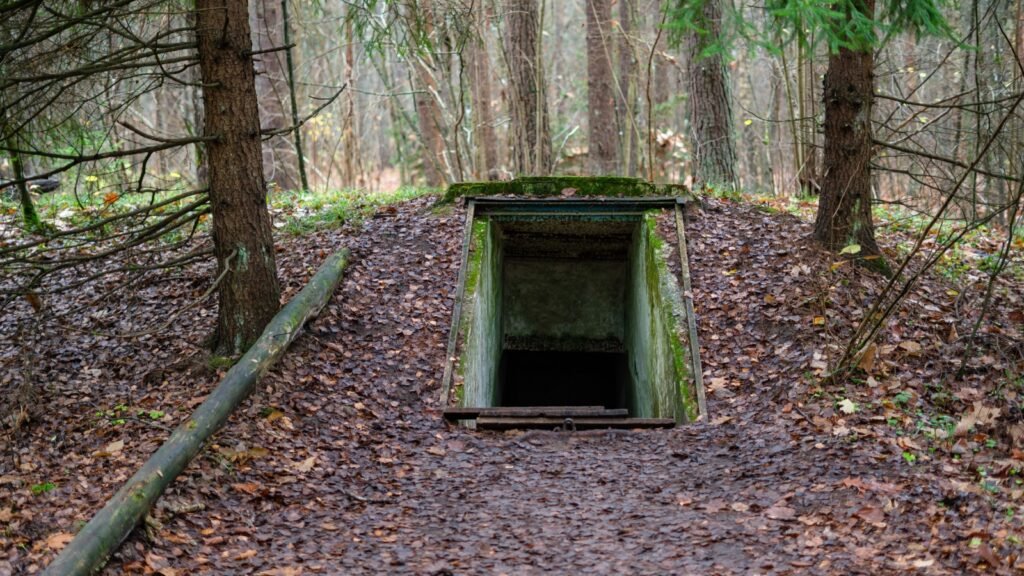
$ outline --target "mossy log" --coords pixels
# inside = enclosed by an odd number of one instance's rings
[[[322,310],[339,284],[348,261],[348,251],[344,249],[329,257],[310,281],[269,323],[257,341],[227,373],[219,385],[187,420],[181,424],[142,467],[81,530],[72,541],[44,571],[46,576],[88,575],[99,569],[148,512],[162,493],[185,468],[206,442],[226,421],[235,408],[251,393],[262,376],[283,354],[305,324]]]

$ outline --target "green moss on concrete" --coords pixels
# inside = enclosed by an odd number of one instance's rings
[[[576,243],[563,237],[550,246],[539,240],[566,230],[547,230],[546,225],[556,226],[557,218],[537,224],[493,220],[483,216],[472,223],[458,342],[459,358],[453,383],[454,397],[462,406],[495,406],[501,398],[499,368],[503,346],[518,346],[520,340],[544,350],[574,350],[614,342],[627,353],[631,384],[626,391],[631,414],[640,417],[670,417],[682,422],[693,421],[699,416],[684,302],[676,278],[668,266],[673,247],[657,234],[657,210],[631,222],[587,223],[619,244],[619,248],[593,251],[599,235],[586,226],[564,236],[582,238]],[[512,257],[529,260],[521,270],[513,260],[504,261],[506,251]],[[628,262],[617,269],[610,263],[625,258]],[[588,251],[578,252],[578,243],[588,246]]]
[[[495,404],[498,396],[498,365],[501,357],[502,327],[501,308],[502,296],[502,257],[500,237],[496,228],[489,219],[480,219],[473,222],[470,249],[467,260],[466,285],[463,303],[463,312],[459,333],[464,336],[458,369],[461,385],[456,385],[456,394],[460,405],[490,406]]]
[[[520,195],[539,197],[547,197],[567,195],[574,197],[636,197],[659,196],[687,196],[688,192],[685,186],[674,184],[654,184],[643,179],[605,176],[597,177],[563,176],[539,176],[535,177],[521,177],[511,181],[497,182],[467,182],[451,184],[440,202],[445,203],[451,202],[461,197],[471,196]]]
[[[633,378],[637,384],[633,392],[631,408],[636,417],[671,417],[681,421],[693,421],[698,415],[696,393],[689,363],[689,349],[679,334],[678,327],[685,324],[684,307],[678,287],[667,263],[671,251],[657,233],[656,211],[646,213],[636,233],[630,255],[631,277],[629,281],[627,300],[627,346]]]

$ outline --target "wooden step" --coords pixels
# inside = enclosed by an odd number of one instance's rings
[[[638,429],[673,428],[676,424],[675,420],[662,418],[625,418],[575,417],[571,419],[572,428],[579,430],[612,428],[617,429]],[[476,428],[483,430],[543,429],[552,429],[565,426],[567,418],[543,417],[497,417],[479,416],[476,420]]]
[[[513,418],[546,417],[555,418],[578,417],[624,418],[629,416],[628,409],[607,409],[602,406],[529,406],[527,407],[469,407],[449,408],[444,411],[444,418],[448,420],[470,420],[480,417]]]

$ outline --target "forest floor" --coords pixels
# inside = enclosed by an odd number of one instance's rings
[[[821,378],[883,280],[854,266],[838,265],[809,240],[810,225],[794,216],[764,213],[749,205],[707,198],[690,216],[689,247],[710,421],[663,431],[482,433],[447,425],[438,398],[457,275],[463,212],[436,212],[425,197],[384,208],[363,223],[280,240],[279,263],[287,297],[298,291],[326,254],[343,245],[353,248],[354,259],[333,301],[162,499],[145,529],[139,528],[112,559],[105,574],[525,574],[540,573],[653,574],[952,574],[1014,571],[1024,567],[1023,455],[1010,431],[1021,416],[1021,283],[1012,276],[1003,281],[965,377],[952,379],[985,286],[981,275],[952,283],[929,275],[903,306],[879,344],[870,372],[843,384],[826,384]],[[205,291],[211,270],[198,266],[160,276],[128,294],[76,312],[79,298],[48,303],[68,312],[59,325],[36,326],[27,303],[0,322],[0,394],[29,377],[40,383],[5,421],[0,471],[0,573],[37,573],[224,375],[199,347],[215,316],[210,306],[194,308],[158,334],[128,339],[114,335],[155,325]]]

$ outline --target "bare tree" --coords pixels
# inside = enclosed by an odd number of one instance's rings
[[[699,27],[687,34],[686,44],[689,93],[688,101],[691,143],[693,151],[693,168],[695,185],[727,186],[735,188],[739,185],[735,144],[732,125],[732,112],[727,73],[721,51],[717,46],[721,32],[722,11],[719,0],[704,0],[698,21]]]
[[[284,56],[280,50],[284,45],[285,26],[281,0],[254,0],[251,17],[254,49],[260,52],[254,59],[256,67],[256,87],[262,127],[272,131],[281,132],[291,124],[285,105],[289,92],[288,77],[283,61]],[[295,151],[288,139],[288,133],[279,133],[268,138],[263,145],[263,163],[266,180],[282,190],[293,190],[299,187],[295,161]]]
[[[507,0],[505,19],[510,91],[509,104],[510,122],[509,135],[512,158],[512,170],[518,175],[543,175],[550,171],[552,164],[552,147],[543,66],[540,58],[541,50],[540,20],[537,0]]]
[[[619,136],[615,119],[616,93],[611,58],[613,46],[609,32],[611,21],[611,0],[586,0],[587,46],[587,68],[589,149],[588,156],[589,169],[592,175],[618,174],[621,169],[619,163]]]
[[[485,35],[489,32],[489,10],[482,5],[475,11],[474,18],[475,35],[470,39],[470,55],[472,100],[475,113],[475,138],[478,152],[476,162],[478,179],[497,179],[499,161],[491,85],[491,67]]]

